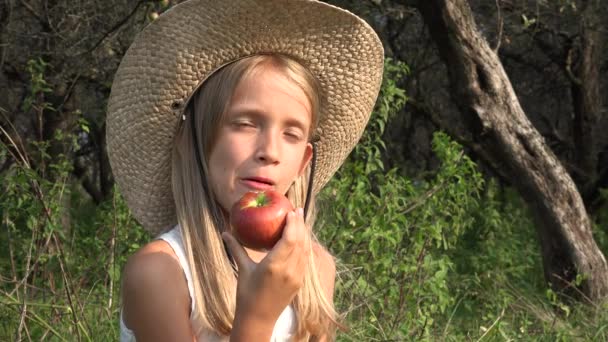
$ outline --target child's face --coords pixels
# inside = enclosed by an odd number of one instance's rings
[[[208,161],[211,183],[220,205],[227,211],[247,191],[271,188],[285,194],[297,176],[303,172],[312,155],[312,147],[308,140],[312,116],[310,103],[304,92],[278,71],[270,67],[264,67],[240,81],[227,108]]]

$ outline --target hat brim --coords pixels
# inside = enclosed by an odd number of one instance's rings
[[[229,1],[207,0],[190,0],[173,7],[145,28],[137,37],[125,55],[116,73],[108,103],[107,124],[107,148],[114,177],[135,218],[150,232],[157,233],[177,223],[171,187],[171,157],[173,140],[181,121],[182,112],[187,101],[203,80],[220,67],[247,56],[265,53],[278,53],[292,56],[303,63],[319,80],[325,101],[319,124],[319,140],[316,144],[317,162],[313,192],[318,193],[343,162],[360,138],[375,103],[382,80],[383,60],[382,44],[373,30],[366,22],[349,12],[321,2],[306,0],[245,0]]]

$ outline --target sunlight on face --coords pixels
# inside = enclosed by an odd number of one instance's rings
[[[308,140],[312,117],[310,101],[302,90],[274,67],[264,66],[247,76],[239,83],[226,110],[209,158],[210,179],[217,198],[221,206],[227,211],[247,191],[271,188],[285,194],[297,176],[303,172],[312,155],[312,147]]]

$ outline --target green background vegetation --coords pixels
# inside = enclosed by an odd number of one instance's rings
[[[523,202],[514,191],[484,176],[460,146],[442,132],[434,133],[432,150],[440,165],[432,172],[411,176],[399,168],[387,169],[384,131],[408,99],[395,82],[408,75],[408,66],[388,60],[380,98],[363,138],[344,165],[323,191],[319,199],[321,211],[316,227],[320,238],[338,259],[338,278],[335,301],[349,329],[338,336],[340,341],[435,340],[461,341],[514,340],[608,340],[606,307],[579,304],[551,291],[544,282],[539,246],[531,218]],[[32,155],[16,155],[16,149],[0,144],[0,156],[11,154],[18,162],[0,176],[0,340],[14,340],[18,331],[23,339],[80,340],[106,341],[118,339],[120,272],[128,256],[151,238],[132,218],[117,188],[109,200],[95,205],[72,178],[71,164],[65,155],[51,160],[47,153],[48,143],[33,143]],[[45,80],[45,62],[38,59],[30,61],[31,86],[26,105],[53,111],[40,95],[51,91]],[[78,132],[87,132],[87,122],[81,117],[70,130],[56,131],[52,142],[78,150]],[[595,238],[605,253],[608,249],[608,240],[604,231],[595,228]],[[597,228],[606,217],[593,217]],[[71,204],[67,210],[63,203],[68,200]]]

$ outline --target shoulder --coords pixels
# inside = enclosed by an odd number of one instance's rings
[[[130,257],[123,271],[122,290],[123,317],[126,325],[135,333],[136,337],[145,336],[154,333],[156,329],[173,325],[177,331],[185,332],[188,327],[182,324],[189,322],[190,312],[190,301],[187,284],[183,271],[175,254],[169,244],[161,240],[157,240],[146,245]]]
[[[334,256],[323,246],[316,242],[313,245],[313,251],[315,258],[317,266],[321,271],[327,271],[335,274],[335,269],[336,269]]]
[[[315,265],[318,271],[319,278],[325,290],[327,295],[331,298],[333,296],[333,292],[336,274],[336,269],[335,260],[332,254],[324,247],[318,243],[314,242],[313,245],[313,251],[314,255]]]
[[[147,244],[129,258],[125,266],[123,273],[123,289],[128,290],[134,287],[140,288],[141,284],[160,285],[167,279],[167,275],[179,275],[182,271],[177,258],[174,252],[167,242],[161,240],[157,240]]]

